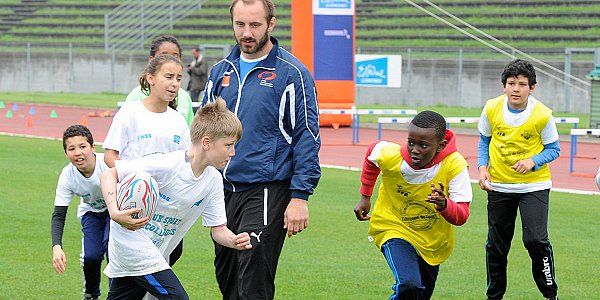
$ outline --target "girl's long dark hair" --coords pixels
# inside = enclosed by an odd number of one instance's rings
[[[165,54],[161,54],[151,59],[148,64],[144,71],[139,78],[139,82],[141,89],[143,93],[149,96],[150,94],[150,85],[145,77],[149,74],[155,76],[162,65],[167,62],[174,62],[178,64],[183,68],[182,64],[179,59],[171,55]],[[168,106],[176,110],[177,104],[178,92],[173,101],[169,102]]]

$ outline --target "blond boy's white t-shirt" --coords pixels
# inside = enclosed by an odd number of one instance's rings
[[[193,173],[190,162],[186,160],[186,151],[177,151],[169,153],[147,156],[139,159],[127,161],[123,160],[116,161],[116,168],[120,180],[132,172],[142,170],[152,174],[158,183],[160,195],[156,211],[149,223],[142,229],[131,231],[111,220],[111,231],[108,248],[110,260],[104,272],[109,278],[132,276],[141,276],[169,269],[168,258],[170,254],[195,222],[202,215],[202,225],[209,227],[224,225],[227,221],[225,211],[222,177],[219,171],[215,167],[208,166],[198,178]]]

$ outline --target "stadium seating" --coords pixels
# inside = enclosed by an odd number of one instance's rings
[[[458,17],[491,35],[515,47],[528,48],[561,49],[567,47],[597,47],[600,39],[600,4],[593,0],[542,0],[522,1],[436,0],[436,4]],[[10,50],[29,42],[32,46],[63,49],[70,43],[76,48],[104,50],[104,14],[121,4],[124,0],[5,0],[0,3],[0,51]],[[441,47],[460,48],[472,48],[483,47],[480,43],[402,0],[357,0],[357,46],[363,53],[387,51],[402,51],[407,48],[424,49]],[[227,0],[210,0],[187,18],[176,23],[173,29],[168,32],[176,35],[185,48],[201,44],[231,44],[232,38]],[[278,37],[282,45],[289,48],[291,33],[290,22],[291,0],[276,0],[278,21],[274,35]],[[421,1],[414,1],[444,19],[470,32],[475,32]]]
[[[548,0],[526,1],[497,1],[435,0],[438,6],[457,17],[495,37],[516,47],[562,48],[567,47],[597,47],[597,42],[600,38],[600,32],[597,28],[600,23],[600,4],[596,1],[564,1]],[[399,47],[436,46],[461,47],[465,48],[481,46],[478,42],[402,0],[363,0],[361,5],[357,5],[357,39],[359,47],[376,47],[382,45]],[[471,32],[475,32],[422,1],[413,1],[445,20]]]
[[[84,1],[64,0],[8,0],[0,3],[0,48],[4,51],[22,47],[26,43],[31,43],[31,47],[42,47],[51,52],[53,47],[63,52],[70,42],[76,48],[104,49],[104,14],[121,4],[123,0],[88,0]]]

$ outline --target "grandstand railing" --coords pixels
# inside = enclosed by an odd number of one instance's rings
[[[125,51],[135,49],[145,49],[144,42],[155,35],[168,29],[172,31],[174,22],[186,17],[196,10],[201,8],[205,0],[137,0],[133,1],[127,1],[106,14],[104,19],[105,33],[105,42],[104,49],[107,54],[111,48],[117,51]]]

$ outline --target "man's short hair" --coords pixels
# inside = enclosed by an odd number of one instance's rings
[[[262,2],[266,12],[266,17],[267,25],[275,16],[275,5],[272,0],[232,0],[230,7],[230,15],[232,22],[233,20],[233,9],[235,5],[239,2],[243,2],[245,4],[251,4],[257,1],[258,1]]]

